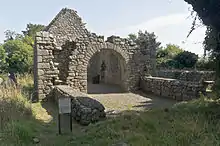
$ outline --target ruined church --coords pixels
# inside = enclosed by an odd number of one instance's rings
[[[78,91],[85,93],[89,93],[89,88],[94,84],[108,84],[120,86],[121,89],[126,92],[137,90],[139,87],[141,74],[144,72],[150,74],[155,71],[155,60],[156,48],[139,48],[135,43],[130,40],[121,38],[117,36],[110,36],[105,39],[104,36],[100,36],[87,30],[81,18],[77,14],[75,10],[64,8],[57,15],[43,31],[36,33],[34,53],[34,84],[37,97],[41,100],[47,97],[56,85],[67,85]]]

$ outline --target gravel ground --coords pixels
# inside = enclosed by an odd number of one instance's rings
[[[147,110],[154,108],[162,108],[169,107],[176,103],[176,101],[160,97],[144,94],[143,92],[139,91],[136,93],[119,93],[120,91],[120,89],[114,86],[109,85],[105,85],[98,84],[94,85],[90,85],[90,90],[93,91],[89,96],[97,100],[103,104],[105,107],[107,112],[108,111],[113,111],[111,110],[117,111],[136,110],[138,111]]]

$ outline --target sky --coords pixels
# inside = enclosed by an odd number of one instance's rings
[[[206,28],[204,26],[197,28],[187,39],[187,35],[191,27],[193,19],[190,16],[189,5],[182,0],[116,0],[46,0],[22,0],[18,1],[10,0],[2,0],[0,7],[0,42],[4,41],[4,30],[12,30],[20,33],[20,32],[26,28],[26,24],[30,23],[48,25],[60,10],[65,7],[76,10],[85,23],[88,29],[96,33],[107,37],[111,35],[117,35],[123,37],[127,37],[128,34],[132,33],[136,33],[140,30],[150,32],[154,32],[157,37],[157,40],[161,42],[163,47],[164,46],[169,43],[178,45],[184,49],[195,53],[201,55],[203,54],[203,47],[202,42],[205,36],[205,32]]]

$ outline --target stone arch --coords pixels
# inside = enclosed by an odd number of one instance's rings
[[[95,53],[101,51],[99,50],[106,49],[113,50],[120,54],[122,58],[123,57],[125,60],[125,61],[127,65],[129,61],[129,57],[128,55],[122,48],[117,45],[110,43],[105,43],[101,44],[97,44],[88,46],[86,55],[85,59],[86,57],[87,59],[85,63],[87,66],[89,62],[89,60]]]
[[[108,59],[112,60],[111,62],[111,64],[114,59],[113,60],[114,56],[116,61],[119,67],[117,73],[113,75],[110,75],[113,72],[107,74],[111,76],[106,77],[106,83],[115,83],[115,85],[119,85],[123,90],[123,91],[127,91],[128,89],[126,82],[127,82],[128,76],[128,68],[127,70],[129,59],[128,54],[122,49],[118,46],[110,43],[103,43],[105,44],[95,45],[91,45],[88,49],[87,47],[87,52],[85,58],[86,58],[86,62],[84,62],[86,69],[85,68],[86,77],[85,81],[87,82],[86,85],[86,91],[88,88],[88,84],[89,76],[88,78],[89,66],[90,64],[92,59],[97,57],[97,55],[100,55],[104,53],[112,55],[112,59],[110,58]],[[113,78],[113,76],[120,80],[120,83],[115,81],[115,82],[113,81],[111,82],[111,77]],[[98,67],[101,63],[100,61],[98,66]],[[111,65],[110,68],[112,67]],[[87,92],[88,94],[88,91]]]

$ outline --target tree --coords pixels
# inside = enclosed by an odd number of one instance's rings
[[[35,37],[36,33],[43,30],[45,26],[40,24],[35,24],[29,23],[28,25],[27,23],[26,30],[25,30],[21,32],[25,35],[23,36],[28,36],[32,38],[33,40]]]
[[[157,67],[168,68],[178,68],[178,62],[175,61],[174,58],[175,57],[180,53],[183,52],[183,48],[182,50],[178,45],[172,44],[167,44],[165,48],[161,47],[161,48],[157,50]]]
[[[6,54],[4,49],[2,45],[0,45],[0,69],[2,73],[5,69],[6,61]]]
[[[178,45],[172,44],[167,44],[165,48],[163,49],[164,48],[160,48],[157,52],[157,58],[161,58],[164,57],[170,59],[171,59],[177,55],[178,54],[182,52],[183,52],[183,48],[182,50]]]
[[[199,70],[211,70],[211,71],[215,70],[215,68],[214,61],[210,58],[204,57],[203,57],[199,58],[199,60],[197,61],[196,68]]]
[[[31,37],[26,35],[26,37],[25,35],[22,39],[23,42],[33,47],[34,45],[34,39]]]
[[[143,31],[139,31],[137,35],[135,34],[130,34],[128,35],[128,39],[134,42],[138,45],[139,48],[141,53],[144,55],[150,55],[151,61],[151,62],[150,66],[152,67],[152,71],[151,73],[152,75],[155,74],[156,66],[156,62],[155,58],[156,54],[156,50],[158,50],[161,43],[157,41],[157,38],[155,34],[154,33],[150,33],[147,31],[141,32]]]
[[[23,38],[22,37],[22,35],[15,32],[16,31],[7,30],[3,33],[5,33],[5,38],[7,39],[3,41],[6,42],[10,40],[19,39]]]
[[[139,31],[137,37],[135,34],[131,34],[129,35],[129,39],[132,40],[137,44],[138,44],[140,48],[142,53],[144,54],[148,53],[145,51],[150,50],[153,48],[155,48],[156,51],[159,47],[161,43],[157,41],[157,38],[155,34],[154,33],[150,33],[147,31],[141,32],[143,31]]]
[[[197,55],[194,53],[188,51],[184,51],[180,53],[175,56],[173,60],[176,61],[178,66],[176,67],[181,69],[184,68],[191,68],[195,67],[195,65],[198,60],[198,55]]]
[[[211,45],[210,48],[211,55],[215,63],[216,75],[216,83],[215,88],[218,94],[220,95],[220,93],[218,90],[220,87],[220,41],[219,37],[220,31],[220,1],[218,0],[183,0],[185,1],[192,6],[194,11],[198,13],[197,14],[200,20],[208,27],[207,32],[207,36],[205,41],[206,47],[206,50],[208,47],[206,46],[210,45]],[[212,43],[209,42],[212,41]]]
[[[26,44],[20,40],[9,40],[5,44],[4,43],[2,47],[4,51],[5,52],[2,52],[6,54],[5,59],[6,64],[6,68],[5,68],[7,72],[11,72],[20,73],[28,72],[31,70],[33,62],[33,49],[31,45]]]
[[[38,24],[34,24],[28,23],[25,31],[22,31],[23,35],[10,30],[5,31],[5,35],[6,39],[4,42],[4,44],[0,45],[0,68],[2,71],[9,72],[17,72],[19,73],[30,72],[32,68],[33,60],[33,51],[34,39],[36,32],[40,31],[45,27],[42,25]]]
[[[137,39],[137,35],[135,34],[130,34],[129,33],[128,38],[134,42],[136,42]]]

